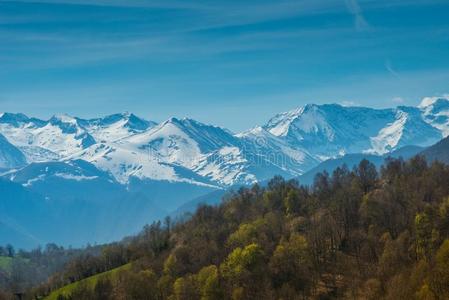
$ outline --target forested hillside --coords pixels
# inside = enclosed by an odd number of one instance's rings
[[[52,298],[63,299],[301,299],[449,299],[449,166],[436,162],[428,165],[422,157],[418,156],[408,161],[390,158],[378,173],[374,165],[363,159],[353,171],[344,166],[337,169],[332,174],[318,173],[312,186],[306,188],[295,181],[286,181],[279,177],[273,178],[266,187],[255,185],[250,188],[243,188],[227,196],[219,206],[200,206],[188,221],[172,224],[169,219],[146,227],[138,236],[104,247],[101,255],[84,254],[68,263],[62,272],[57,273],[46,283],[27,292],[27,298],[44,297],[52,292]],[[110,276],[104,275],[93,284],[75,284],[69,291],[58,288],[130,263],[130,267],[119,269]]]

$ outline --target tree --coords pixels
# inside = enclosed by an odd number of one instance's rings
[[[314,194],[322,201],[328,200],[329,197],[331,193],[331,188],[329,175],[327,171],[325,171],[321,173],[317,173],[314,178],[313,187]]]
[[[365,194],[367,193],[375,187],[377,180],[378,173],[377,172],[375,165],[365,159],[363,159],[355,170],[356,177],[359,185],[361,189]]]
[[[449,197],[446,197],[439,206],[437,220],[438,231],[439,231],[441,235],[445,236],[449,236]]]
[[[228,237],[228,243],[229,247],[234,248],[238,246],[242,247],[260,240],[263,234],[263,228],[266,224],[264,219],[260,218],[250,223],[241,224],[237,230]]]
[[[254,243],[247,246],[243,249],[239,247],[233,250],[222,264],[220,268],[221,273],[227,284],[229,296],[236,292],[238,294],[240,299],[255,299],[263,291],[265,273],[265,268],[264,253],[261,247],[257,244]]]
[[[279,288],[285,285],[288,285],[294,288],[296,292],[305,295],[309,294],[309,290],[312,283],[312,273],[311,262],[308,253],[308,249],[307,242],[304,236],[295,233],[290,236],[289,241],[284,240],[277,246],[270,260],[270,268],[275,287]]]
[[[197,285],[197,283],[193,275],[189,274],[188,276],[177,278],[173,285],[173,292],[174,300],[182,300],[199,299],[200,297],[199,289]]]
[[[121,244],[115,243],[109,245],[102,250],[102,255],[105,262],[105,266],[107,270],[126,264],[128,261],[126,250],[124,246]]]
[[[449,239],[446,239],[437,251],[435,259],[435,270],[432,275],[432,279],[430,288],[436,296],[437,294],[440,299],[449,299]]]
[[[223,292],[220,286],[219,278],[218,269],[215,265],[213,265],[206,267],[202,268],[197,275],[197,279],[199,291],[200,292],[201,300],[216,300],[223,299]]]
[[[14,247],[10,244],[7,244],[5,248],[6,252],[6,255],[9,257],[14,257],[15,255],[15,251]]]
[[[94,291],[95,298],[98,299],[106,300],[113,299],[113,286],[109,278],[105,277],[100,277],[102,278],[99,278],[95,286]]]
[[[291,189],[288,193],[284,200],[284,205],[286,214],[290,216],[293,215],[298,214],[300,211],[301,206],[300,199],[300,195],[298,191],[294,189]]]
[[[157,277],[153,271],[149,270],[143,270],[138,272],[126,271],[122,271],[120,275],[120,280],[119,289],[124,299],[141,300],[156,300],[159,293],[157,279]]]

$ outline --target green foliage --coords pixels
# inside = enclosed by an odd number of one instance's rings
[[[210,265],[212,266],[205,267],[200,270],[197,276],[199,291],[202,300],[217,300],[222,299],[223,295],[222,291],[220,286],[218,268],[214,265]]]
[[[249,244],[256,242],[262,238],[261,235],[263,235],[264,231],[262,227],[266,225],[265,219],[260,218],[250,223],[241,224],[237,230],[229,236],[228,241],[228,245],[232,248],[239,247],[243,247]]]
[[[225,260],[220,267],[221,274],[226,283],[227,287],[231,290],[234,295],[233,298],[244,299],[250,299],[259,294],[258,286],[263,284],[263,280],[266,270],[265,256],[262,248],[257,244],[253,243],[242,249],[240,247],[233,250]]]
[[[10,273],[11,271],[12,264],[13,258],[8,256],[0,256],[0,269],[1,271]]]
[[[158,292],[157,277],[153,271],[149,270],[144,270],[137,272],[133,272],[129,270],[123,270],[118,276],[118,280],[116,292],[116,298],[128,299],[143,300],[157,300]]]
[[[296,293],[308,294],[312,283],[312,267],[310,262],[307,242],[305,237],[299,234],[293,233],[288,240],[283,240],[276,248],[270,260],[270,269],[273,275],[274,287],[281,287],[285,285],[291,285]]]
[[[200,298],[199,291],[199,290],[196,283],[197,283],[194,276],[192,275],[186,275],[188,276],[178,278],[174,283],[173,286],[173,295],[172,299],[177,300],[181,300],[198,299]]]
[[[416,237],[417,249],[417,253],[420,258],[429,258],[431,254],[432,248],[432,232],[434,227],[431,220],[430,216],[426,212],[422,212],[417,214],[415,218]]]
[[[262,264],[263,264],[263,251],[259,245],[253,243],[249,245],[244,248],[237,248],[232,251],[222,265],[221,270],[223,277],[232,280],[239,281],[240,278],[244,276],[244,273],[254,270]]]
[[[444,298],[449,298],[449,239],[446,239],[437,252],[435,261],[436,265],[435,267],[436,271],[433,275],[433,281],[431,287],[435,295]]]

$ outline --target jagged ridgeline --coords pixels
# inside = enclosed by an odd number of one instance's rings
[[[318,173],[310,187],[302,186],[296,181],[275,177],[264,186],[254,185],[228,194],[219,206],[200,206],[188,220],[174,224],[170,219],[147,226],[137,235],[120,242],[88,249],[79,253],[45,283],[27,291],[27,296],[48,299],[330,299],[338,298],[357,299],[448,299],[449,293],[449,167],[439,162],[428,163],[421,155],[408,160],[390,158],[380,169],[365,159],[352,169],[342,166],[337,168],[330,174],[326,172]],[[30,253],[27,258],[33,263],[37,259]]]

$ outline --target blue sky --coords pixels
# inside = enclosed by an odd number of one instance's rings
[[[418,104],[422,97],[449,93],[449,0],[439,0],[339,0],[217,1],[195,0],[118,0],[0,1],[0,111],[22,112],[45,119],[56,113],[66,113],[82,117],[94,117],[116,112],[129,111],[151,120],[161,121],[171,116],[186,116],[239,131],[263,123],[276,113],[294,108],[307,103],[339,103],[377,107]]]

